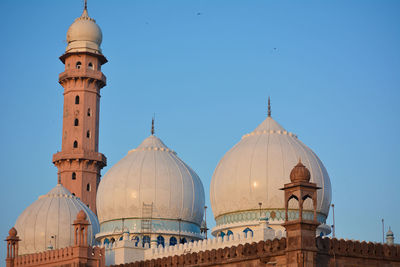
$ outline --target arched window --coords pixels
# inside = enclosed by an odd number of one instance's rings
[[[120,236],[119,241],[122,241],[123,240],[123,236]]]
[[[227,231],[227,236],[230,237],[228,236],[233,235],[233,232],[230,230]]]
[[[75,100],[75,104],[79,104],[80,98],[79,100],[79,95],[76,95]]]
[[[87,115],[88,116],[90,117],[91,116],[91,112],[90,108],[88,108]]]
[[[79,124],[79,120],[76,118],[74,121],[74,126],[78,126]]]
[[[72,180],[76,180],[76,173],[74,171],[72,174]]]
[[[219,235],[221,238],[222,236],[222,240],[224,238],[225,234],[222,230]]]
[[[243,232],[244,232],[246,237],[248,237],[248,234],[252,234],[250,235],[253,236],[253,232],[250,228],[246,228]]]
[[[110,242],[111,241],[107,238],[105,238],[103,244],[109,244]]]
[[[160,236],[157,237],[157,246],[160,246],[160,244],[163,248],[165,244],[164,239],[164,237],[160,235]]]
[[[148,236],[143,236],[143,241],[142,239],[143,242],[142,243],[143,247],[145,247],[145,243],[146,245],[147,243],[150,248],[150,237]]]
[[[110,241],[112,244],[115,243],[115,239],[113,238],[112,237]]]
[[[82,64],[81,63],[79,60],[76,64],[76,69],[80,69]]]
[[[294,195],[292,195],[288,200],[288,220],[295,220],[299,218],[299,210],[300,208],[298,198]]]
[[[138,246],[140,240],[139,236],[134,237],[133,239],[135,242],[135,246]]]
[[[73,144],[73,148],[78,148],[78,142],[75,140]]]
[[[171,237],[169,241],[169,245],[172,246],[176,245],[177,243],[177,239],[175,237]]]
[[[186,238],[181,238],[180,240],[180,244],[184,244],[188,242],[187,241]]]
[[[86,134],[86,137],[89,138],[90,138],[90,130],[88,130]]]
[[[72,193],[73,196],[75,196],[75,193]]]
[[[90,210],[90,205],[88,204],[87,205],[87,206]]]
[[[88,64],[88,68],[92,69],[93,71],[94,68],[92,63],[90,61]]]
[[[86,189],[89,193],[91,191],[91,187],[89,183],[88,182]]]

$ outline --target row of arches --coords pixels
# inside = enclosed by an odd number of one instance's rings
[[[144,247],[147,243],[150,248],[151,237],[147,235],[146,235],[141,238],[138,236],[133,237],[131,240],[135,241],[135,246],[139,246]],[[157,247],[161,246],[165,247],[166,244],[165,239],[162,235],[158,235],[160,236],[157,236]],[[178,244],[178,239],[180,239],[173,236],[172,235],[167,243],[170,246],[174,246]],[[103,242],[104,245],[108,244],[112,244],[116,241],[115,238],[105,238]],[[182,239],[181,237],[179,242],[180,244],[184,244],[188,242],[186,238],[184,236]],[[117,240],[121,241],[123,239],[123,235]],[[190,240],[190,242],[194,242],[194,240]]]
[[[286,204],[285,219],[285,220],[289,221],[291,220],[295,220],[300,219],[308,217],[307,216],[306,212],[313,211],[314,214],[312,219],[316,220],[316,197],[311,194],[306,194],[303,196],[299,197],[293,194],[287,198]],[[292,210],[292,215],[290,216],[289,217],[288,210]]]
[[[75,65],[76,70],[77,69],[81,69],[82,65],[83,64],[79,61],[77,61]],[[94,64],[91,62],[89,62],[87,66],[88,68],[94,70]]]
[[[226,233],[223,231],[222,231],[217,235],[223,238],[226,236],[230,237],[228,236],[233,235],[233,232],[230,230],[229,229]],[[249,235],[247,234],[251,234],[252,237],[253,235],[253,230],[248,227],[244,229],[243,232],[244,232],[246,237]]]

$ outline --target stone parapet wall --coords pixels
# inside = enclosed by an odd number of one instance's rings
[[[197,252],[189,252],[184,254],[155,259],[117,265],[111,265],[114,266],[139,267],[161,266],[165,267],[180,266],[270,266],[270,264],[274,264],[276,266],[284,266],[285,264],[286,238],[277,239],[243,244],[239,244],[238,246],[234,246]]]
[[[324,238],[319,237],[315,239],[318,250],[318,260],[319,266],[342,266],[346,265],[351,266],[400,266],[400,245],[391,245],[379,243],[375,243],[362,241],[363,242],[358,241],[338,239]]]
[[[268,240],[271,240],[275,238],[275,233],[273,230],[265,233],[259,231],[255,231],[254,235],[242,233],[240,234],[225,236],[224,238],[220,237],[215,238],[206,240],[201,240],[193,242],[194,243],[179,244],[175,246],[165,247],[152,248],[145,251],[145,259],[154,259],[167,257],[176,255],[180,255],[188,253],[204,251],[223,248],[228,247],[237,246],[240,244],[250,243]],[[281,236],[277,237],[280,238]]]
[[[104,262],[104,249],[96,247],[94,248],[89,247],[84,248],[78,247],[68,247],[55,250],[51,250],[38,253],[31,254],[25,255],[20,255],[14,259],[14,266],[34,267],[39,266],[54,266],[63,265],[82,262],[82,260],[87,263],[87,266],[103,266]]]
[[[130,239],[129,234],[126,234],[123,239],[109,244],[101,245],[105,248],[106,256],[106,265],[118,264],[136,261],[152,260],[161,258],[177,256],[189,253],[216,250],[222,248],[236,246],[247,243],[255,243],[260,241],[271,240],[275,238],[281,239],[281,231],[276,232],[272,229],[268,227],[267,222],[257,229],[252,233],[254,234],[241,232],[240,234],[233,234],[206,240],[200,240],[183,244],[179,244],[172,246],[158,246],[154,243],[152,243],[150,248],[147,243],[143,249],[141,242]]]

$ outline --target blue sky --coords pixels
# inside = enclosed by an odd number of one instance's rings
[[[396,240],[400,238],[399,178],[400,156],[400,104],[400,3],[396,1],[200,1],[94,1],[88,0],[89,15],[97,20],[103,32],[103,52],[109,61],[103,68],[109,84],[102,90],[100,122],[100,151],[108,157],[108,167],[103,170],[103,174],[150,134],[151,116],[156,113],[156,134],[199,174],[205,187],[207,204],[209,208],[209,186],[213,172],[220,159],[245,134],[252,131],[266,116],[266,99],[271,96],[273,117],[284,127],[295,134],[319,156],[330,174],[338,237],[381,242],[381,218],[385,219],[386,227],[391,224]],[[2,170],[0,184],[3,219],[0,223],[1,236],[5,237],[21,212],[41,195],[46,193],[57,183],[57,170],[51,163],[52,154],[61,149],[63,91],[57,78],[64,66],[58,59],[65,50],[67,28],[81,13],[83,4],[80,0],[38,1],[21,1],[1,0],[0,5],[0,59],[0,134],[0,166]],[[208,208],[208,223],[215,225],[212,214]],[[327,223],[333,223],[330,215]]]

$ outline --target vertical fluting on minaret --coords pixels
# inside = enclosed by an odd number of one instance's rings
[[[107,62],[106,58],[102,55],[100,48],[102,37],[101,31],[93,19],[89,17],[85,6],[82,16],[76,19],[69,29],[67,35],[68,46],[66,52],[59,58],[65,64],[65,71],[59,75],[59,82],[64,88],[63,128],[62,137],[62,151],[53,155],[53,162],[58,169],[59,182],[73,194],[79,198],[96,214],[96,198],[97,188],[100,181],[100,171],[106,164],[106,157],[98,152],[99,128],[100,89],[106,85],[106,78],[101,71],[101,66]]]

